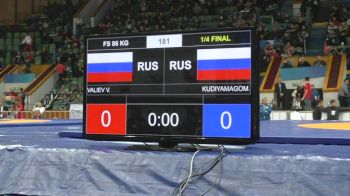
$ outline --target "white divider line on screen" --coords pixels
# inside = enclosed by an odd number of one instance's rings
[[[163,86],[163,96],[165,93],[165,79],[166,78],[165,74],[166,76],[165,69],[164,67],[163,69],[163,84],[162,82]],[[167,56],[165,54],[165,47],[163,50],[163,57]],[[167,64],[165,62],[165,58],[163,58],[163,64],[165,68],[165,64]]]
[[[221,31],[217,32],[213,31],[207,32],[200,32],[186,33],[183,35],[196,34],[201,34],[199,35],[206,34],[221,33],[229,33],[244,32],[251,32],[251,30],[233,30],[231,31]]]
[[[240,82],[238,83],[169,83],[163,84],[165,83],[149,84],[116,84],[118,83],[110,84],[111,83],[105,84],[88,84],[88,86],[112,86],[133,85],[163,85],[242,85],[243,84],[247,85],[251,83],[244,82]]]
[[[167,103],[128,103],[128,105],[203,105],[203,103],[176,103],[171,102]]]
[[[164,94],[161,93],[157,94],[86,94],[89,96],[102,96],[100,95],[108,96],[112,96],[119,95],[117,96],[121,95],[119,96],[131,95],[142,96],[147,95],[151,96],[156,95],[163,95],[176,96],[180,95],[178,96],[185,96],[190,95],[197,96],[204,95],[202,94],[204,93],[196,94]],[[250,93],[221,93],[223,94],[203,94],[205,95],[219,96],[220,95],[250,95]]]
[[[102,37],[95,37],[87,38],[88,41],[91,40],[107,39],[124,39],[136,37],[147,37],[144,35],[137,35],[133,36],[118,36],[120,37],[116,36]]]
[[[132,36],[118,36],[120,37],[116,36],[102,37],[96,37],[86,38],[89,40],[94,40],[110,38],[112,39],[116,38],[115,39],[123,38],[123,39],[127,38],[138,37],[146,37],[146,35],[134,35]],[[251,34],[251,30],[234,30],[230,31],[221,31],[217,33],[228,33],[245,32],[250,32]],[[203,34],[209,34],[216,33],[218,32],[214,32],[210,31],[212,32],[200,32],[186,33],[183,35],[189,35],[198,34],[202,35]],[[162,34],[165,35],[174,35],[172,34]]]
[[[181,47],[181,48],[186,47],[184,48],[191,47],[202,47],[200,48],[204,47],[219,46],[238,46],[243,45],[247,47],[248,46],[249,48],[250,44],[251,43],[241,43],[237,44],[218,44],[198,45],[182,46]],[[116,50],[114,51],[127,50],[140,50],[155,49],[153,48],[118,48],[114,49],[99,49],[87,50],[88,52],[92,51],[90,52],[99,51],[111,51]]]

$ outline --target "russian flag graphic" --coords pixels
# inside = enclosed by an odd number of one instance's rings
[[[133,60],[133,52],[114,52],[112,53],[99,53],[87,54],[87,81],[92,83],[97,82],[105,83],[114,82],[132,82]]]
[[[219,81],[222,80],[250,80],[251,74],[251,48],[247,47],[240,48],[231,48],[209,49],[197,49],[197,80]]]

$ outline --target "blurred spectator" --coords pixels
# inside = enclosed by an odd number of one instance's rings
[[[46,94],[43,100],[43,106],[44,106],[46,110],[52,109],[53,100],[51,100],[48,94]]]
[[[33,57],[30,52],[28,52],[25,60],[25,66],[26,64],[25,71],[23,72],[27,73],[31,73],[31,65],[33,61]]]
[[[32,39],[30,33],[26,33],[28,34],[26,35],[21,43],[21,44],[23,47],[24,51],[32,51]]]
[[[9,111],[8,107],[3,105],[3,106],[0,107],[0,117],[1,119],[5,119],[9,117],[8,116]]]
[[[313,65],[314,66],[326,66],[327,65],[326,61],[323,60],[321,56],[317,56],[317,58]]]
[[[66,79],[67,77],[68,81],[72,81],[71,80],[73,76],[72,75],[72,69],[73,65],[71,57],[68,57],[68,59],[66,63],[65,67]]]
[[[320,6],[321,4],[321,0],[312,0],[312,12],[314,21],[316,19],[317,19],[319,11]]]
[[[336,27],[337,28],[338,27],[340,23],[340,19],[338,15],[337,14],[332,16],[331,17],[329,22],[334,24]]]
[[[305,25],[302,25],[301,27],[301,31],[300,29],[297,34],[298,38],[299,45],[302,47],[304,47],[304,44],[306,40],[309,35],[308,31]]]
[[[345,43],[346,43],[347,40],[346,39],[348,35],[348,24],[347,26],[346,22],[343,22],[339,25],[338,30],[339,40],[342,44],[342,42]]]
[[[287,42],[283,50],[285,54],[289,57],[293,56],[295,51],[294,47],[291,45],[291,42]]]
[[[201,11],[201,8],[199,4],[197,3],[195,3],[195,6],[193,8],[193,12],[195,15],[199,15]]]
[[[291,63],[288,59],[289,58],[284,58],[282,66],[282,68],[293,68],[292,64]]]
[[[349,92],[348,88],[349,84],[349,80],[348,79],[344,79],[342,86],[338,95],[339,103],[340,103],[340,107],[345,107],[349,106],[347,104],[348,100],[347,100],[349,97]]]
[[[24,109],[25,104],[25,101],[26,95],[23,89],[24,88],[20,88],[20,93],[19,91],[18,95],[21,99],[21,103]]]
[[[337,30],[338,30],[338,26],[332,21],[330,21],[327,28],[328,29],[328,33],[332,33]]]
[[[267,42],[267,44],[264,50],[266,55],[269,57],[271,57],[274,49],[273,48],[272,44],[269,42]]]
[[[69,108],[70,103],[71,99],[70,98],[70,94],[62,94],[59,99],[60,99],[61,103],[60,109],[63,110],[68,110]]]
[[[311,103],[312,97],[311,86],[309,81],[310,79],[309,77],[305,77],[304,96],[303,94],[302,101],[304,101],[305,108],[303,108],[307,111],[310,111],[311,109]]]
[[[303,89],[299,84],[293,92],[292,95],[293,99],[293,103],[292,106],[293,110],[299,111],[302,110],[301,104],[301,100],[303,96]]]
[[[297,26],[297,31],[301,31],[304,26],[305,28],[306,24],[305,19],[303,15],[302,15],[298,17]]]
[[[41,52],[41,58],[42,64],[49,64],[50,62],[50,58],[51,60],[50,54],[47,50],[46,48],[43,48]]]
[[[323,52],[324,50],[324,55],[329,55],[331,50],[331,46],[327,44],[329,43],[325,42],[324,45]]]
[[[305,60],[305,56],[301,56],[299,60],[298,68],[299,67],[310,67],[311,66],[309,62]]]
[[[79,48],[80,46],[80,40],[77,38],[79,37],[77,37],[73,35],[72,34],[71,40],[73,47]]]
[[[306,15],[305,14],[308,8],[310,8],[312,5],[312,0],[303,0],[300,7],[300,11],[302,15]]]
[[[120,0],[115,2],[110,11],[95,29],[91,28],[98,33],[118,33],[152,31],[173,30],[200,29],[206,28],[210,25],[222,27],[237,26],[245,26],[249,25],[256,26],[257,37],[261,45],[260,65],[263,67],[269,62],[271,57],[283,55],[288,57],[303,54],[304,42],[311,28],[308,17],[310,12],[313,19],[317,18],[318,12],[320,5],[320,0],[303,0],[301,7],[301,17],[297,18],[297,21],[292,22],[292,16],[282,12],[281,6],[285,3],[280,0],[260,1],[262,0],[208,1],[203,0],[195,1],[163,1],[159,0],[151,1],[137,1],[139,2]],[[89,34],[90,28],[85,28],[82,19],[79,19],[76,35],[72,36],[72,26],[70,18],[80,6],[71,3],[73,1],[50,1],[44,15],[37,19],[40,33],[42,44],[51,44],[55,45],[54,51],[57,57],[62,57],[60,62],[65,66],[61,74],[58,74],[60,84],[66,78],[77,77],[81,77],[85,65],[83,61],[77,63],[81,51],[73,52],[76,48],[84,49],[83,39],[80,35],[84,33]],[[326,38],[330,44],[325,43],[326,55],[332,50],[332,54],[337,54],[342,51],[341,47],[341,43],[346,44],[346,39],[348,32],[348,26],[345,22],[349,14],[347,9],[337,5],[331,11],[331,17],[329,21],[331,34]],[[41,58],[43,64],[50,62],[50,54],[47,47],[42,49]],[[284,58],[282,68],[292,67],[290,61]],[[70,64],[66,59],[72,58]],[[299,66],[309,66],[307,63]],[[29,24],[28,27],[38,26]],[[322,63],[314,66],[323,65]],[[229,12],[225,13],[227,8]]]
[[[318,91],[315,87],[315,85],[311,85],[312,93],[312,101],[311,103],[312,107],[315,107],[318,102],[320,99],[320,95]]]
[[[317,105],[314,107],[313,112],[313,120],[321,120],[322,116],[323,106],[324,108],[323,100],[318,100]]]
[[[17,93],[15,93],[13,88],[10,88],[8,94],[8,96],[15,97],[13,96],[17,96]]]
[[[277,103],[277,107],[283,110],[286,110],[286,100],[287,96],[286,95],[287,91],[285,83],[283,82],[281,77],[279,77],[278,80],[275,85],[275,96]]]
[[[40,102],[36,102],[38,103],[35,103],[33,108],[32,110],[33,114],[33,118],[35,119],[39,119],[42,118],[43,115],[45,111],[45,109]]]
[[[329,25],[328,29],[332,29],[328,31],[328,35],[326,39],[325,44],[328,48],[329,47],[328,51],[334,55],[339,55],[343,54],[343,48],[344,42],[341,42],[338,35],[338,28],[334,23],[330,22],[330,27]],[[334,28],[332,26],[333,24]]]
[[[339,120],[339,106],[338,108],[335,100],[331,100],[328,107],[325,110],[327,114],[327,120]]]
[[[13,111],[15,112],[15,118],[18,119],[23,119],[24,117],[23,110],[24,112],[24,106],[23,106],[21,101],[16,100],[13,107]]]
[[[330,17],[331,17],[333,21],[335,17],[335,19],[339,18],[339,10],[338,6],[333,6],[331,9]]]
[[[272,111],[272,105],[268,103],[268,99],[266,97],[264,98],[263,98],[261,103],[260,106],[260,120],[270,120],[270,115]]]
[[[55,88],[53,88],[50,93],[50,100],[52,100],[52,102],[53,102],[58,99],[59,95],[59,94]]]
[[[83,72],[84,56],[84,55],[85,54],[81,53],[77,63],[76,66],[73,67],[72,72],[73,77],[81,77],[81,76]]]
[[[64,64],[60,62],[60,59],[57,63],[56,68],[56,73],[58,74],[59,78],[58,82],[60,85],[63,81],[65,77],[65,68]]]
[[[17,51],[13,62],[15,63],[13,64],[20,65],[24,63],[24,59],[20,51]]]
[[[346,21],[347,20],[350,18],[349,6],[345,7],[345,6],[341,9],[340,13],[340,17],[342,21]]]
[[[262,34],[260,35],[259,48],[261,51],[264,50],[267,44],[267,42],[264,38],[264,35]]]

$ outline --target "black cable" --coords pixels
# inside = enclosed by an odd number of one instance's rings
[[[175,188],[172,194],[173,196],[177,193],[179,188],[184,185],[185,182],[190,178],[200,177],[203,176],[208,173],[219,163],[221,163],[221,168],[222,166],[222,160],[228,153],[227,149],[222,145],[220,147],[219,144],[217,149],[221,150],[220,154],[216,157],[212,159],[207,161],[198,168],[193,174],[193,175],[181,181]],[[201,173],[198,173],[201,169],[209,163],[213,163],[212,164],[208,169]],[[215,185],[217,183],[213,183],[212,185],[203,195],[207,194]],[[221,171],[220,169],[220,173],[221,175]],[[198,147],[199,146],[200,147],[198,144],[197,149]]]
[[[192,172],[193,174],[193,170],[196,153],[197,155],[201,150],[197,148],[197,150],[193,155],[191,159],[190,168],[189,175],[187,179],[182,186],[178,187],[180,188],[179,193],[180,196],[181,196],[184,191],[188,185],[189,181],[190,182],[193,175]]]
[[[210,192],[216,184],[220,184],[221,180],[222,166],[222,161],[223,157],[220,157],[219,163],[220,163],[218,170],[218,172],[215,180],[212,184],[205,192],[200,195],[203,196],[204,196]]]
[[[208,173],[219,163],[221,158],[222,158],[222,155],[219,155],[219,156],[213,159],[208,161],[204,166],[204,164],[198,169],[197,170],[195,173],[201,171],[199,170],[207,164],[214,161],[213,165],[210,166],[207,170],[203,172],[198,174],[194,174],[192,177],[192,178],[199,177],[203,176]],[[184,179],[177,187],[181,187],[183,184],[187,179]],[[177,189],[176,187],[175,192],[176,192],[176,188]]]
[[[217,157],[214,159],[210,160],[205,164],[211,163],[209,162],[215,161],[214,164],[207,169],[209,170],[207,170],[202,173],[197,174],[200,168],[201,169],[204,165],[202,166],[198,169],[197,170],[194,175],[190,176],[193,178],[202,176],[206,174],[212,170],[217,164],[218,163],[217,160],[215,160],[215,159],[219,158]],[[179,188],[180,187],[183,185],[188,178],[187,178],[183,180],[182,180],[175,188],[172,195],[174,196]]]

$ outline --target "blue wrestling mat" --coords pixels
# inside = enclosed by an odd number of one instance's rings
[[[332,121],[294,121],[282,120],[280,121],[261,121],[260,126],[260,143],[281,143],[304,144],[329,144],[350,145],[350,122]]]
[[[14,127],[9,122],[2,125],[0,129],[0,195],[7,194],[38,195],[118,195],[129,196],[152,195],[171,195],[174,189],[180,181],[187,177],[189,166],[193,153],[124,150],[131,143],[108,141],[96,141],[80,139],[82,130],[81,121],[58,121],[54,120],[42,122],[23,122]],[[218,169],[216,168],[203,177],[189,183],[189,188],[184,195],[198,195],[211,187],[210,195],[224,196],[229,195],[279,195],[283,193],[295,195],[348,195],[350,191],[350,146],[338,145],[263,144],[255,144],[236,149],[227,146],[229,152],[222,162],[220,181],[216,182]],[[338,139],[342,137],[349,137],[348,132],[301,128],[297,125],[312,122],[280,121],[262,122],[262,140],[269,138],[277,139],[289,137],[303,139],[299,134],[304,135],[304,139],[309,139],[315,136],[325,138],[333,136]],[[194,164],[195,169],[217,156],[217,152],[199,152],[196,157]],[[218,184],[212,187],[213,182]]]
[[[332,121],[296,121],[283,120],[279,121],[261,121],[260,126],[260,137],[259,143],[280,143],[303,144],[333,144],[350,145],[350,122]],[[41,130],[50,129],[45,127],[55,127],[59,129],[58,135],[61,137],[76,138],[82,138],[82,120],[50,120],[42,119],[38,120],[28,119],[15,119],[13,120],[0,120],[0,128],[13,127],[24,127],[28,130],[36,129],[39,126]]]

